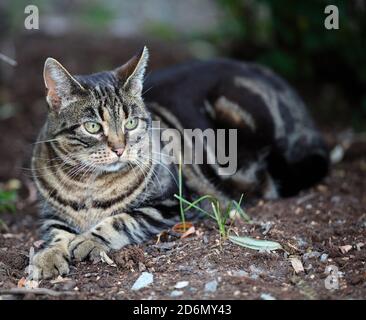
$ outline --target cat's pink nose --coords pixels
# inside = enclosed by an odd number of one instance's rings
[[[123,153],[124,151],[124,148],[116,148],[112,149],[113,153],[114,151],[119,158]]]

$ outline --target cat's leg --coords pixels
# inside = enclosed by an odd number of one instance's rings
[[[78,261],[89,259],[99,258],[102,251],[107,252],[112,249],[117,250],[129,244],[135,244],[140,243],[163,230],[165,228],[174,224],[174,219],[164,218],[163,214],[158,209],[151,207],[145,207],[137,209],[130,213],[122,213],[106,218],[87,232],[78,236],[70,243],[69,250],[72,258]]]
[[[36,280],[39,279],[47,279],[55,277],[59,275],[66,275],[69,271],[70,256],[68,248],[70,243],[78,233],[65,223],[61,222],[58,220],[46,220],[43,225],[41,230],[44,235],[45,243],[42,249],[38,252],[35,255],[30,263],[31,269],[31,277]]]

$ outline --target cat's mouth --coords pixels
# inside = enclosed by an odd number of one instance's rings
[[[109,164],[101,165],[100,167],[101,171],[108,172],[114,172],[119,171],[126,167],[127,165],[127,163],[126,162],[116,161],[114,162]]]

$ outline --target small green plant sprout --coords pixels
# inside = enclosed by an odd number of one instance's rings
[[[221,208],[219,200],[213,196],[209,195],[204,195],[192,202],[191,202],[179,195],[174,195],[181,203],[181,215],[185,215],[185,212],[193,208],[209,217],[214,220],[217,224],[219,231],[221,240],[225,240],[228,238],[228,234],[232,226],[233,220],[231,220],[231,224],[229,226],[227,225],[229,221],[230,217],[230,213],[234,212],[234,217],[238,213],[241,218],[251,224],[251,221],[247,214],[240,207],[243,195],[238,202],[232,200],[226,209]],[[198,205],[205,200],[209,201],[211,205],[212,212],[205,210]],[[187,205],[185,208],[183,204]]]
[[[178,174],[179,178],[179,197],[182,198],[183,198],[183,186],[182,167],[182,156],[180,153],[179,162]],[[180,215],[182,226],[183,224],[183,229],[186,229],[185,216],[183,205],[182,201],[180,201]]]
[[[239,202],[231,201],[226,209],[222,209],[219,200],[213,196],[209,195],[205,195],[199,198],[192,202],[189,201],[183,197],[183,186],[182,163],[180,155],[179,164],[179,168],[178,172],[179,178],[179,195],[174,195],[180,202],[180,212],[181,222],[184,228],[186,224],[185,217],[185,212],[193,208],[195,209],[216,221],[219,231],[221,240],[226,240],[228,236],[228,232],[232,226],[232,222],[229,228],[226,223],[230,220],[230,215],[234,213],[234,217],[238,214],[244,220],[250,223],[251,221],[248,215],[241,209],[241,203],[244,195],[241,195]],[[201,202],[206,200],[211,202],[212,212],[202,209],[199,205]],[[188,205],[185,208],[184,205]]]
[[[183,180],[181,159],[180,157],[179,168],[179,195],[175,194],[174,197],[180,201],[180,215],[183,226],[186,226],[185,216],[185,212],[193,208],[214,220],[217,224],[220,236],[220,242],[227,239],[236,244],[248,248],[260,251],[270,251],[280,249],[283,247],[277,242],[264,240],[259,240],[247,237],[242,237],[229,235],[234,221],[235,217],[239,216],[243,220],[250,224],[253,222],[248,215],[247,215],[241,207],[241,205],[243,198],[243,194],[242,194],[238,203],[233,199],[225,209],[224,209],[217,198],[211,195],[204,195],[200,197],[192,202],[189,201],[183,197]],[[204,201],[210,201],[212,212],[203,209],[198,205]],[[231,220],[230,226],[228,224],[229,220]]]

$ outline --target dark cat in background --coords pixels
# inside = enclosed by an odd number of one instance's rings
[[[164,155],[151,148],[152,120],[160,121],[162,128],[175,128],[180,132],[184,129],[237,129],[237,171],[231,175],[220,175],[216,164],[183,164],[184,189],[189,199],[210,193],[224,202],[241,194],[248,200],[260,197],[271,198],[292,195],[322,179],[326,175],[328,167],[328,154],[324,143],[307,112],[303,102],[286,82],[264,67],[225,59],[185,64],[154,73],[143,83],[149,52],[145,49],[116,70],[84,76],[73,76],[56,60],[50,58],[45,62],[44,75],[49,111],[47,120],[39,136],[32,159],[35,180],[43,202],[41,212],[43,222],[41,230],[45,240],[44,248],[33,257],[34,277],[48,278],[69,273],[70,261],[98,257],[101,252],[120,248],[128,244],[139,243],[179,221],[179,202],[173,197],[177,191],[177,164],[162,164]]]

